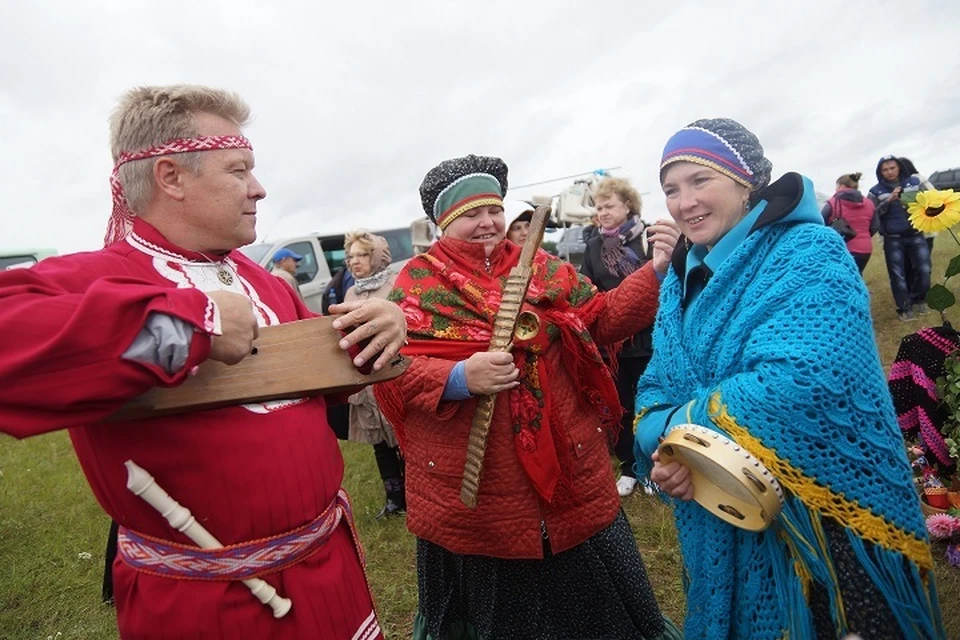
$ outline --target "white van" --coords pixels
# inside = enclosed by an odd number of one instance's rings
[[[317,313],[321,313],[322,295],[332,276],[345,263],[344,234],[336,235],[312,235],[289,238],[274,242],[252,244],[239,249],[248,257],[268,270],[273,268],[273,257],[278,250],[286,248],[303,257],[297,267],[296,278],[299,283],[300,291],[308,307]],[[371,232],[383,236],[389,244],[392,261],[392,268],[399,271],[399,267],[415,254],[410,226]]]
[[[57,255],[57,251],[53,249],[30,249],[24,250],[0,251],[0,271],[31,267],[44,258],[51,256]]]

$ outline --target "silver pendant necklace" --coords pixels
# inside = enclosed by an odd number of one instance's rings
[[[217,277],[224,285],[229,286],[233,284],[234,280],[233,274],[226,268],[223,260],[217,261],[211,259],[205,254],[201,252],[197,252],[212,265],[217,268]]]

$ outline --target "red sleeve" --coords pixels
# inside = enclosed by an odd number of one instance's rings
[[[456,364],[455,361],[423,356],[414,357],[408,370],[394,381],[387,383],[398,382],[402,389],[404,402],[406,406],[420,412],[435,416],[444,420],[451,418],[460,404],[456,402],[443,402],[441,399],[451,371]]]
[[[297,319],[308,319],[320,316],[321,314],[315,312],[308,308],[301,296],[294,291],[284,282],[281,279],[280,282],[286,291],[286,293],[291,299],[296,309]]]
[[[4,344],[0,354],[0,430],[19,438],[63,428],[95,422],[112,413],[126,401],[157,385],[170,386],[179,383],[195,365],[208,358],[210,343],[208,331],[212,326],[213,303],[200,290],[167,288],[128,275],[101,277],[81,274],[96,254],[88,254],[88,258],[45,261],[33,268],[0,273],[0,338]],[[196,327],[186,367],[170,376],[161,367],[125,360],[121,356],[135,339],[150,312],[159,312],[178,317]]]
[[[461,402],[445,402],[441,400],[450,372],[457,363],[454,361],[424,356],[414,356],[408,370],[397,378],[375,385],[374,390],[380,409],[396,429],[402,442],[407,413],[421,413],[445,421],[450,419],[456,414]]]
[[[599,344],[611,344],[627,338],[653,325],[658,307],[658,301],[660,284],[651,262],[649,262],[626,278],[615,289],[597,294],[605,297],[605,307],[591,328],[591,334]]]

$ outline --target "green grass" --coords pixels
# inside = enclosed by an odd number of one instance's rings
[[[107,639],[117,638],[114,610],[99,602],[104,546],[109,523],[87,487],[66,433],[54,433],[19,442],[5,438],[0,443],[0,637],[6,640]],[[368,561],[367,569],[383,627],[388,638],[409,638],[417,597],[414,538],[407,532],[402,518],[374,520],[384,501],[371,446],[342,443],[347,469],[344,483],[353,500],[356,519]],[[682,620],[684,601],[679,579],[679,555],[672,521],[666,508],[647,496],[636,495],[627,501],[627,510],[662,607],[676,620]],[[78,556],[85,552],[92,556],[87,560]]]
[[[104,544],[109,521],[91,496],[65,433],[55,433],[20,442],[0,436],[0,639],[19,640],[116,639],[114,610],[101,604],[99,599]],[[353,498],[359,530],[367,555],[368,573],[387,638],[408,638],[417,600],[413,536],[407,533],[402,519],[374,520],[384,500],[371,447],[346,443],[342,447],[347,467],[345,485]],[[683,620],[684,600],[679,577],[680,559],[670,512],[654,499],[636,494],[624,502],[662,609],[679,623]],[[882,362],[888,368],[896,353],[901,336],[938,321],[935,313],[911,323],[902,323],[896,317],[881,251],[878,246],[864,276],[873,296],[873,313]],[[941,601],[949,637],[960,637],[960,570],[946,566],[943,545],[934,546]],[[951,255],[952,240],[945,236],[937,241],[934,273],[941,273]]]

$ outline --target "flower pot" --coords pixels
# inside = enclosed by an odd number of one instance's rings
[[[929,506],[942,510],[946,510],[950,505],[948,497],[948,491],[946,487],[928,487],[924,489],[924,497]]]
[[[948,501],[950,505],[955,508],[960,508],[960,491],[948,491]]]
[[[918,495],[922,513],[925,518],[935,514],[941,514],[946,513],[946,509],[937,508],[930,505],[927,501],[924,488],[918,484],[915,487]]]

